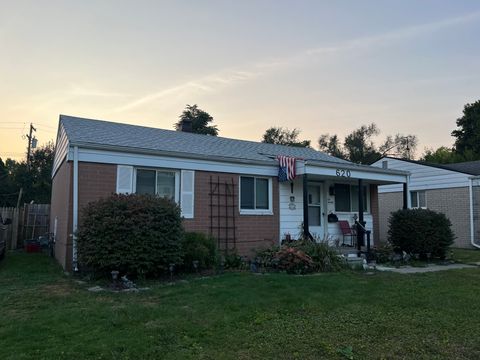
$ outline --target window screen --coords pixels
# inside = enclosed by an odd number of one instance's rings
[[[155,194],[155,170],[144,170],[138,169],[137,171],[136,184],[136,192],[139,194]]]
[[[336,211],[339,211],[350,212],[351,207],[350,200],[350,185],[346,184],[335,184],[335,207]],[[358,203],[357,206],[358,208]]]
[[[269,208],[268,187],[268,179],[257,178],[255,179],[256,183],[256,204],[255,208],[258,209],[267,209]]]
[[[254,187],[254,183],[255,179],[252,177],[241,177],[241,209],[254,209],[255,192]]]

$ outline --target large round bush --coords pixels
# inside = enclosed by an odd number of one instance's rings
[[[118,270],[122,274],[128,274],[134,276],[154,276],[168,271],[169,263],[180,264],[182,260],[182,250],[181,245],[183,234],[183,230],[179,206],[167,199],[154,196],[130,194],[132,195],[116,195],[90,203],[84,209],[77,243],[79,263],[81,267],[100,273],[107,273],[113,270]]]
[[[428,253],[435,257],[443,258],[454,241],[454,235],[451,229],[451,221],[442,213],[438,213],[434,211],[426,209],[404,209],[392,213],[389,222],[390,227],[388,232],[389,236],[389,241],[392,245],[395,251],[403,251],[413,254],[419,254],[424,258]]]

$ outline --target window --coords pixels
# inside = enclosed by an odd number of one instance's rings
[[[358,186],[354,185],[344,184],[335,184],[335,210],[341,212],[359,212],[358,191]],[[368,204],[368,187],[364,185],[363,190],[363,209],[366,213],[369,207]]]
[[[317,185],[309,185],[308,188],[308,217],[310,226],[321,226],[321,187]]]
[[[410,192],[411,200],[411,207],[414,208],[426,208],[426,200],[425,191],[412,191]]]
[[[240,209],[241,213],[264,213],[266,212],[271,213],[271,181],[267,178],[240,176]]]
[[[161,197],[166,197],[175,201],[178,201],[177,190],[177,176],[175,171],[164,171],[144,169],[136,169],[136,193],[141,194],[155,194]]]

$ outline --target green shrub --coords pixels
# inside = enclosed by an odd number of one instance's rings
[[[309,266],[309,271],[322,272],[337,271],[344,267],[345,263],[334,248],[325,243],[318,243],[307,240],[293,240],[286,243],[282,243],[282,247],[275,246],[261,250],[256,253],[256,258],[262,267],[273,269],[279,269],[279,262],[281,257],[278,256],[279,252],[283,251],[284,249],[291,248],[295,249],[303,253],[309,257],[312,263]]]
[[[442,213],[438,213],[434,211],[425,209],[404,209],[392,213],[389,222],[390,227],[388,232],[389,236],[389,242],[393,245],[393,250],[398,252],[403,251],[410,254],[420,254],[421,257],[426,257],[428,253],[435,257],[444,258],[449,248],[454,243],[454,235],[451,229],[451,221]]]
[[[198,261],[198,269],[209,269],[215,266],[217,262],[217,257],[216,240],[212,237],[202,233],[188,232],[183,236],[182,246],[184,254],[184,267],[187,271],[191,271],[195,270],[193,264],[194,261]]]
[[[225,269],[243,269],[247,266],[243,258],[235,251],[234,252],[230,252],[224,255],[224,265]]]
[[[314,271],[320,272],[324,272],[337,271],[344,267],[344,262],[335,249],[331,247],[326,243],[321,242],[319,243],[306,240],[302,240],[304,241],[299,241],[295,244],[291,245],[301,250],[311,257],[314,264]]]
[[[118,270],[122,274],[127,274],[133,276],[153,276],[167,272],[170,264],[182,264],[182,252],[181,243],[183,232],[179,206],[167,199],[148,195],[120,195],[111,196],[88,204],[84,209],[77,245],[79,262],[82,268],[92,269],[95,273],[107,274],[112,270]]]
[[[380,264],[383,263],[387,263],[391,260],[393,253],[393,249],[390,243],[386,242],[382,242],[377,246],[373,248],[373,253],[375,261]]]
[[[283,246],[275,255],[275,260],[277,264],[278,269],[286,272],[292,274],[305,274],[314,271],[314,265],[313,261],[310,256],[306,254],[301,250],[293,247]]]
[[[277,265],[277,260],[276,255],[280,249],[280,247],[278,246],[272,246],[267,248],[256,251],[255,259],[260,266],[264,268],[271,269],[276,269],[278,264]]]

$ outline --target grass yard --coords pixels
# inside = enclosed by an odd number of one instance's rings
[[[9,253],[0,266],[0,355],[4,359],[308,359],[480,359],[480,269],[454,270],[434,273],[411,275],[380,273],[373,275],[349,272],[308,276],[274,275],[254,275],[247,273],[233,273],[205,279],[196,279],[171,285],[150,282],[151,290],[143,293],[91,293],[85,290],[88,285],[78,283],[64,275],[54,261],[41,254]]]
[[[480,262],[480,249],[465,249],[455,248],[451,250],[453,254],[453,259],[458,262],[467,263],[469,263]]]

